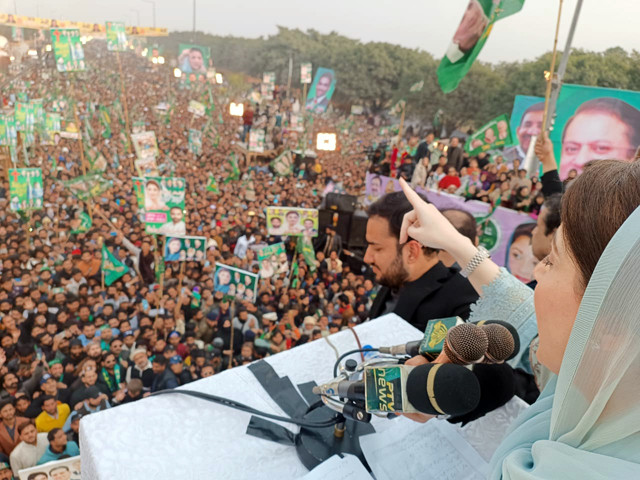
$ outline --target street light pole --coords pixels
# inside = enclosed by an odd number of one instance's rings
[[[193,31],[195,37],[196,27],[196,0],[193,0]],[[195,41],[195,38],[194,39]]]
[[[156,4],[155,0],[142,0],[146,3],[150,3],[152,5],[153,25],[154,29],[156,26]]]

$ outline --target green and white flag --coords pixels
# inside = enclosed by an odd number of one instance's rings
[[[420,80],[422,81],[416,83],[411,86],[409,91],[413,93],[422,91],[424,84],[424,80]]]
[[[462,19],[453,37],[452,41],[437,70],[438,81],[444,93],[448,93],[456,89],[460,82],[466,75],[481,51],[489,36],[496,21],[516,13],[522,9],[525,0],[470,0]]]
[[[468,138],[465,148],[469,155],[473,156],[491,149],[508,146],[513,144],[509,121],[509,117],[505,114],[498,117],[482,127],[474,134]]]
[[[238,161],[235,152],[231,152],[228,158],[228,164],[225,169],[228,175],[224,181],[224,185],[232,181],[238,180],[240,177],[240,171],[238,165]]]
[[[209,178],[208,183],[206,188],[207,190],[216,194],[219,194],[220,192],[215,176],[213,174],[209,174]]]
[[[111,138],[112,134],[111,127],[111,119],[108,110],[104,105],[100,105],[98,115],[99,120],[103,127],[103,131],[102,136],[106,139]]]
[[[391,109],[389,113],[391,114],[389,115],[397,116],[401,115],[406,106],[406,101],[403,99],[397,102]]]
[[[76,234],[85,233],[89,231],[92,226],[92,222],[91,218],[88,213],[82,211],[71,223],[71,233]]]
[[[80,176],[67,181],[63,181],[63,186],[81,201],[87,201],[92,198],[100,195],[111,188],[114,183],[110,180],[104,179],[100,174],[96,173],[84,176]]]
[[[11,211],[20,211],[41,209],[43,205],[43,187],[42,170],[39,168],[19,168],[17,169],[9,169],[9,185],[10,207]]]
[[[200,155],[202,152],[202,131],[195,129],[189,129],[189,133],[188,140],[189,151],[190,151],[196,155]]]
[[[80,38],[80,33],[78,29],[69,29],[51,28],[51,34],[52,48],[54,52],[58,72],[84,71],[86,66],[83,48]]]
[[[105,171],[107,166],[107,161],[103,154],[95,147],[90,147],[92,148],[87,148],[85,153],[90,167],[90,172],[99,172],[101,173]]]
[[[123,22],[106,22],[106,33],[107,47],[109,51],[126,51],[128,44],[125,31],[125,26]]]
[[[315,261],[315,251],[311,242],[309,238],[305,236],[300,237],[296,244],[296,249],[297,253],[302,253],[305,261],[311,273],[315,272],[316,268]]]
[[[119,260],[109,251],[104,244],[102,247],[102,262],[101,267],[104,275],[105,285],[109,286],[127,273],[129,269],[126,265]]]
[[[276,175],[283,177],[289,176],[293,172],[294,166],[292,154],[290,150],[286,150],[273,160],[270,165]]]
[[[0,146],[9,146],[13,147],[17,146],[17,132],[15,120],[15,115],[0,115]]]

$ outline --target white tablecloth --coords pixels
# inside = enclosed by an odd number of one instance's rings
[[[83,479],[96,480],[133,479],[137,480],[214,479],[295,479],[307,474],[307,470],[298,459],[295,448],[250,436],[245,433],[250,418],[249,414],[191,397],[166,395],[146,399],[84,417],[81,422],[80,439]],[[266,360],[280,377],[288,376],[295,385],[311,381],[323,383],[331,379],[333,365],[336,359],[336,353],[325,340],[319,340],[270,357]],[[186,388],[229,398],[267,412],[286,416],[264,390],[247,367],[238,367],[190,384]],[[422,338],[419,331],[395,315],[390,315],[355,327],[363,345],[379,346],[399,344]],[[329,337],[340,353],[358,348],[353,332],[345,331]],[[373,425],[378,425],[389,420],[374,418]],[[282,424],[294,432],[299,430],[293,424]]]

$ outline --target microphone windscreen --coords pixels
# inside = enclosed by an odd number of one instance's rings
[[[471,370],[459,365],[449,364],[438,364],[432,363],[418,366],[412,369],[407,377],[406,390],[408,400],[416,409],[426,414],[435,415],[445,414],[458,416],[473,411],[478,405],[481,395],[480,386],[476,377]]]
[[[510,360],[516,356],[520,350],[520,342],[519,335],[516,328],[510,323],[498,320],[488,320],[484,321],[475,322],[475,324],[480,326],[493,325],[499,325],[507,329],[511,335],[513,342],[513,351],[510,355],[505,358],[505,362],[506,361]]]
[[[486,334],[483,329],[472,323],[464,323],[454,327],[448,331],[444,347],[445,354],[452,363],[463,365],[471,364],[480,361],[488,350],[488,339]]]
[[[490,324],[481,326],[488,339],[488,347],[486,357],[487,363],[503,363],[507,358],[511,358],[514,353],[514,340],[512,335],[504,326],[497,324]]]

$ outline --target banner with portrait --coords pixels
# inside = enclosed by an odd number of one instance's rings
[[[263,153],[265,145],[265,129],[252,129],[249,134],[249,151],[252,152]]]
[[[113,181],[103,178],[100,174],[96,173],[77,177],[67,181],[64,181],[63,184],[75,197],[82,201],[86,201],[92,198],[100,195],[111,188],[113,185]]]
[[[178,68],[182,71],[185,82],[190,83],[198,82],[202,83],[206,82],[207,74],[207,70],[210,65],[210,51],[209,47],[191,44],[179,44]]]
[[[138,159],[145,161],[152,159],[156,159],[158,152],[157,142],[155,132],[151,131],[143,131],[145,132],[134,133],[130,135],[131,140],[133,144]]]
[[[515,95],[513,107],[510,119],[510,125],[512,134],[513,146],[505,148],[503,152],[504,159],[510,162],[515,159],[524,160],[533,138],[539,136],[542,130],[542,124],[545,99],[542,97]]]
[[[259,279],[258,275],[242,269],[218,263],[216,263],[214,277],[214,291],[223,293],[224,297],[228,299],[245,300],[250,302],[254,302],[256,298],[256,292]]]
[[[83,48],[80,38],[80,33],[78,29],[51,28],[51,41],[56,63],[57,70],[60,72],[84,71],[86,66]]]
[[[284,273],[285,274],[289,272],[289,264],[285,249],[284,243],[280,242],[260,249],[257,256],[260,267],[260,278],[270,278]]]
[[[81,480],[81,457],[79,456],[70,457],[59,460],[51,461],[44,464],[20,470],[18,473],[18,480],[70,480]]]
[[[300,65],[301,73],[301,80],[300,80],[302,84],[310,84],[312,80],[312,64],[310,63],[303,63]]]
[[[15,119],[15,115],[0,115],[0,146],[10,146],[14,147],[17,146],[17,131]]]
[[[9,185],[10,207],[11,211],[24,211],[41,209],[43,205],[43,196],[44,190],[43,186],[42,169],[38,168],[19,168],[17,169],[9,169]]]
[[[270,166],[277,176],[285,177],[290,175],[294,169],[294,162],[291,150],[285,150],[277,157],[271,162]]]
[[[165,242],[164,257],[165,262],[172,261],[187,261],[204,262],[206,255],[206,244],[207,242],[205,237],[189,236],[175,236],[173,237],[167,237]]]
[[[206,111],[206,109],[205,105],[199,102],[194,100],[190,100],[188,106],[188,112],[192,113],[193,115],[197,117],[201,117],[205,115]]]
[[[123,22],[106,22],[106,33],[107,49],[110,51],[126,51],[128,44],[126,36],[125,26]]]
[[[318,234],[318,210],[290,207],[281,207],[273,206],[266,209],[267,217],[267,226],[268,234],[272,236],[299,236],[316,237]]]
[[[202,152],[202,131],[195,129],[189,129],[188,144],[189,151],[199,156]]]
[[[325,112],[334,93],[337,79],[335,73],[332,69],[322,68],[323,67],[317,69],[314,79],[309,91],[306,101],[306,109],[316,113],[321,113]]]
[[[509,117],[505,114],[494,119],[482,127],[475,133],[469,137],[465,146],[465,150],[470,156],[474,156],[491,149],[504,147],[508,145],[512,145],[512,140]]]
[[[168,177],[132,177],[133,186],[139,206],[144,210],[145,228],[146,233],[170,236],[184,236],[186,232],[186,226],[184,218],[186,182],[184,178]]]
[[[586,163],[592,160],[605,159],[632,160],[640,144],[640,92],[565,84],[561,90],[556,110],[557,116],[550,137],[553,142],[556,159],[559,163],[560,177],[566,180],[571,170],[581,173]]]

